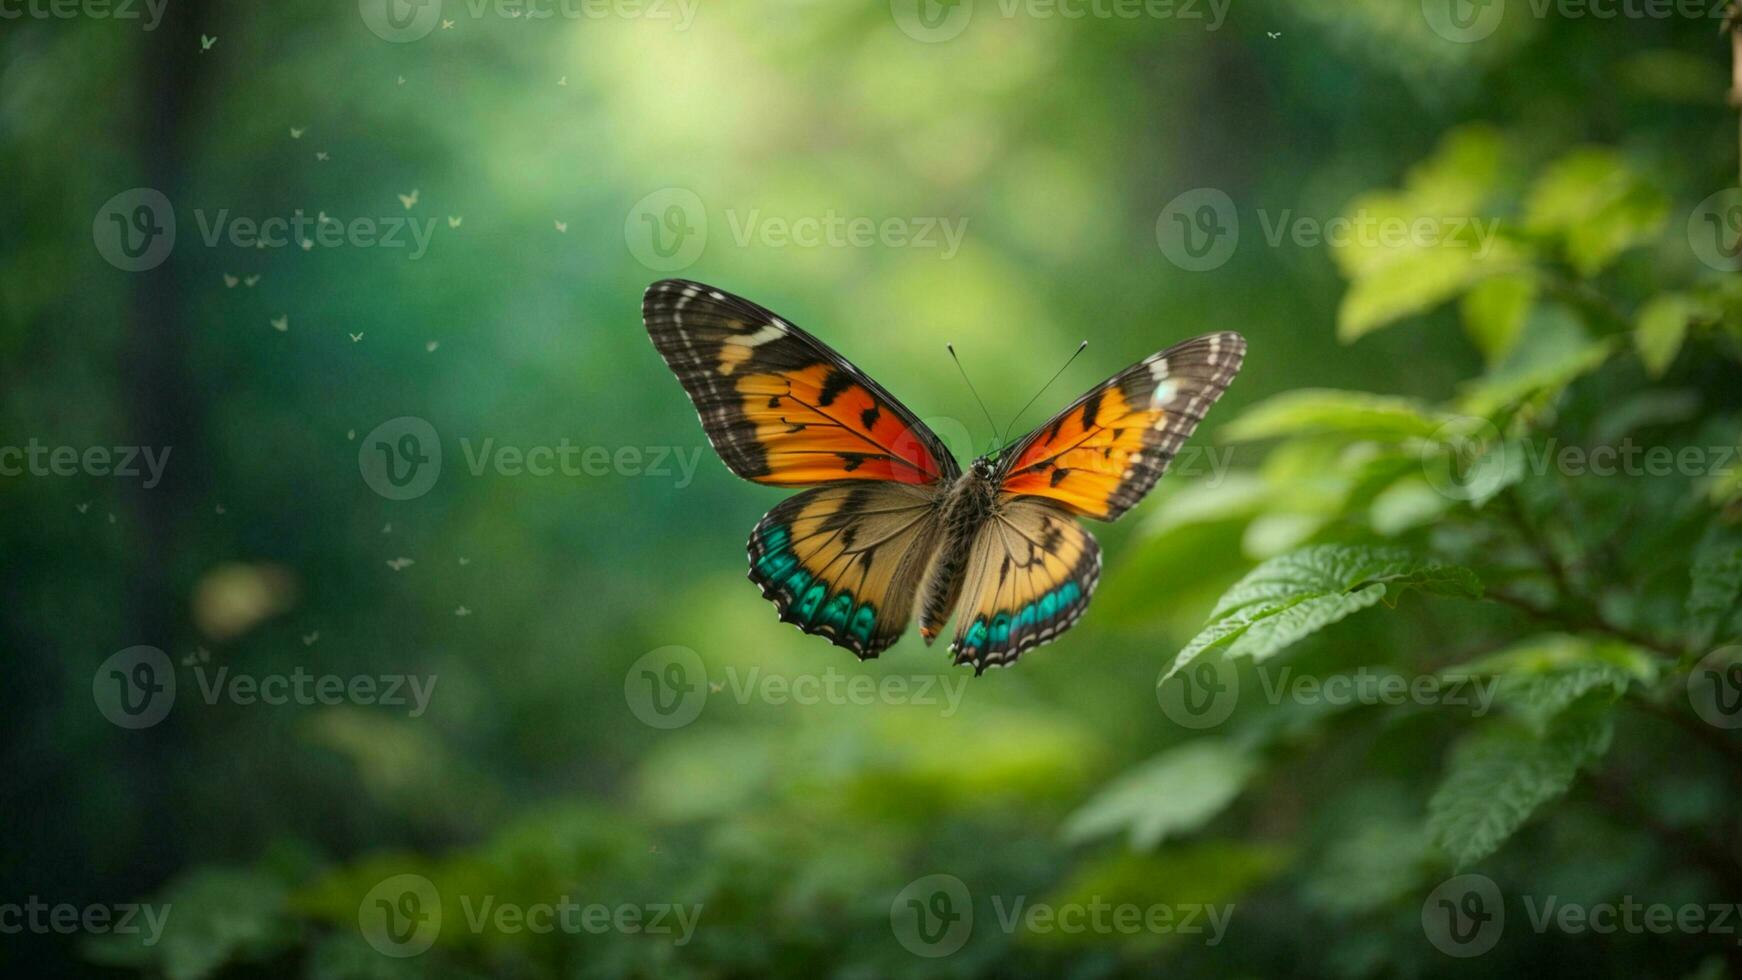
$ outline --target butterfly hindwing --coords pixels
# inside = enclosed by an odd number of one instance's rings
[[[956,663],[972,663],[977,673],[1013,662],[1025,651],[1053,639],[1076,622],[1085,609],[1100,576],[1100,549],[1092,535],[1061,507],[1032,497],[1006,500],[998,513],[987,518],[974,539],[965,571],[964,584],[956,614],[957,630],[951,648]]]
[[[954,479],[960,468],[938,438],[886,390],[817,339],[761,306],[705,284],[673,279],[653,283],[644,294],[643,317],[654,344],[691,397],[714,448],[733,473],[759,483],[789,486],[812,486],[841,480],[884,481],[921,485]]]
[[[1190,339],[1137,363],[1099,385],[1009,449],[999,460],[1004,493],[1046,497],[1081,515],[1111,522],[1140,501],[1151,490],[1179,449],[1240,369],[1247,345],[1238,333],[1221,332]]]
[[[848,649],[863,659],[873,658],[900,638],[908,623],[921,580],[943,534],[935,509],[936,493],[929,488],[896,483],[853,482],[812,489],[791,497],[766,514],[749,538],[750,577],[776,606],[781,619]]]

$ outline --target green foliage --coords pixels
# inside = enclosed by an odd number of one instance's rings
[[[1444,781],[1428,803],[1428,829],[1437,845],[1451,855],[1457,868],[1467,867],[1496,851],[1541,806],[1566,792],[1579,770],[1595,762],[1609,749],[1613,721],[1603,711],[1568,708],[1538,734],[1523,726],[1501,723],[1489,725],[1465,737],[1454,750]]]
[[[1125,832],[1132,848],[1151,850],[1171,836],[1194,831],[1228,806],[1257,772],[1260,764],[1252,748],[1229,740],[1205,738],[1174,748],[1125,774],[1090,798],[1065,824],[1063,832],[1068,842],[1079,843]]]
[[[1383,601],[1393,606],[1405,592],[1418,591],[1431,595],[1473,598],[1481,596],[1482,585],[1471,570],[1443,563],[1419,560],[1400,550],[1326,545],[1309,548],[1262,563],[1224,595],[1211,614],[1208,625],[1178,654],[1163,679],[1173,676],[1211,649],[1225,648],[1228,656],[1262,660],[1353,613]]]
[[[121,479],[4,477],[9,654],[7,898],[171,904],[163,938],[6,936],[0,960],[19,976],[519,978],[1381,976],[1723,976],[1735,937],[1698,932],[1577,934],[1520,927],[1520,898],[1711,904],[1737,895],[1737,738],[1696,711],[1697,663],[1742,634],[1742,465],[1718,457],[1741,433],[1742,276],[1708,264],[1699,205],[1737,173],[1729,46],[1706,17],[1601,22],[1508,5],[1493,35],[1461,44],[1443,35],[1445,3],[1322,0],[1232,6],[1216,31],[1136,22],[1029,15],[1048,4],[704,4],[688,30],[633,16],[521,19],[488,4],[441,4],[454,27],[393,45],[344,5],[188,3],[152,33],[94,17],[7,20],[0,105],[0,350],[8,432],[76,446],[174,442],[169,481],[146,492]],[[636,320],[635,297],[667,273],[721,283],[790,316],[853,358],[967,453],[992,438],[940,344],[953,340],[1001,421],[1083,337],[1093,342],[1033,412],[1186,335],[1237,328],[1251,341],[1245,369],[1144,505],[1100,535],[1106,574],[1082,624],[1012,668],[972,679],[913,637],[866,663],[779,624],[744,582],[743,535],[780,494],[729,477]],[[205,703],[189,664],[241,673],[439,676],[430,708]],[[199,229],[221,209],[256,220],[295,213],[438,220],[429,253],[208,245]],[[468,906],[579,900],[701,906],[692,940],[623,932],[548,934],[467,925]],[[483,443],[657,449],[699,454],[693,476],[506,477],[466,465]],[[92,212],[115,192],[149,183],[175,198],[181,237],[164,267],[122,273],[92,247]],[[148,731],[120,730],[92,708],[92,669],[117,648],[162,646],[184,685],[170,718]],[[1448,957],[1423,936],[1423,901],[1460,867],[1492,878],[1508,901],[1505,941],[1473,963]],[[358,480],[358,440],[403,414],[427,418],[442,436],[447,468],[426,496],[388,501]],[[1016,900],[1038,907],[1233,905],[1227,942],[1176,933],[1003,928]],[[892,930],[892,902],[910,882],[942,872],[973,893],[973,938],[948,957],[915,956]],[[692,648],[707,669],[705,711],[678,730],[644,725],[624,696],[637,657],[668,644]],[[1240,235],[1228,262],[1192,272],[1156,247],[1158,209],[1200,186],[1228,193]],[[433,882],[446,923],[428,951],[402,959],[372,947],[359,921],[371,889],[401,874]],[[782,243],[762,224],[828,217],[963,221],[961,249]],[[706,250],[682,270],[635,254],[640,202],[664,187],[694,191],[707,211]],[[241,561],[283,570],[254,627],[216,640],[194,612],[213,572]],[[935,703],[778,702],[753,692],[759,677],[932,682]],[[1230,696],[1221,721],[1178,717],[1169,692],[1210,673]],[[913,8],[973,17],[960,37],[920,42],[900,17]],[[1596,474],[1592,454],[1630,449],[1697,461]],[[1281,213],[1318,227],[1317,244],[1274,233]]]

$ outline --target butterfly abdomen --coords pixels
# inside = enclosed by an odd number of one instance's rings
[[[962,590],[971,545],[997,506],[997,486],[975,471],[958,478],[949,490],[942,506],[941,524],[943,529],[942,544],[926,573],[920,616],[920,633],[928,645],[937,637],[948,620]]]

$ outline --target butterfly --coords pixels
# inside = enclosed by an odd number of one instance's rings
[[[1242,366],[1247,344],[1237,332],[1218,332],[1190,339],[1144,359],[1099,384],[1028,435],[961,468],[937,435],[876,382],[811,334],[755,303],[699,282],[670,279],[651,284],[643,298],[643,319],[654,345],[690,396],[713,448],[732,472],[755,483],[807,489],[772,508],[749,537],[749,576],[784,620],[869,660],[897,642],[913,617],[929,646],[954,614],[953,662],[984,670],[1013,663],[1026,651],[1056,638],[1082,617],[1101,572],[1100,546],[1075,517],[1114,521],[1143,498]]]

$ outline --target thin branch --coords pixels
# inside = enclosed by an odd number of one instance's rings
[[[1594,611],[1576,613],[1541,605],[1502,590],[1491,589],[1484,592],[1484,597],[1521,610],[1533,617],[1577,631],[1595,633],[1613,637],[1677,660],[1681,659],[1682,651],[1674,645],[1609,621]]]
[[[1623,701],[1643,713],[1668,721],[1707,745],[1726,758],[1730,765],[1742,773],[1742,744],[1709,725],[1691,718],[1637,695],[1631,693],[1624,697]]]

